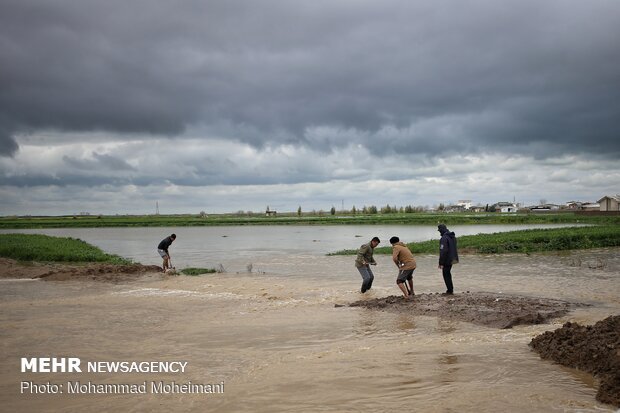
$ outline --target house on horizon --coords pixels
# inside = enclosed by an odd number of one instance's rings
[[[588,202],[584,202],[581,207],[581,210],[586,211],[600,211],[600,204],[598,203]]]
[[[620,211],[620,195],[616,195],[614,196],[605,196],[597,201],[600,206],[600,211],[606,212],[611,211]]]
[[[265,214],[266,217],[277,216],[277,212],[274,210],[270,210],[269,206],[267,206]]]
[[[514,213],[518,212],[518,208],[516,204],[508,202],[499,202],[494,205],[493,205],[496,212],[505,213]]]
[[[547,204],[543,204],[530,207],[529,208],[531,212],[543,212],[558,211],[560,208],[560,206],[555,204],[545,203]]]

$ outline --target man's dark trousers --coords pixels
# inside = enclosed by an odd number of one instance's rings
[[[445,284],[446,284],[447,291],[446,292],[451,294],[452,292],[453,294],[453,287],[451,271],[452,265],[444,265],[442,271],[443,276]]]

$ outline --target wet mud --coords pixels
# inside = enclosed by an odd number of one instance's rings
[[[561,317],[577,307],[586,306],[582,304],[544,298],[527,297],[483,292],[468,292],[453,295],[431,294],[422,294],[407,298],[400,296],[395,296],[359,301],[349,304],[350,307],[359,307],[415,315],[437,316],[441,318],[468,322],[481,325],[503,329],[511,328],[517,325],[542,324],[553,318]]]
[[[0,261],[0,277],[4,278],[25,279],[39,279],[49,281],[88,280],[111,282],[120,282],[125,281],[143,276],[147,274],[153,274],[157,273],[163,275],[161,267],[153,265],[129,264],[131,265],[119,265],[98,263],[78,264],[46,263],[21,263],[11,259],[2,258]]]
[[[564,324],[562,328],[544,333],[536,337],[530,342],[530,346],[544,359],[552,360],[562,365],[578,369],[592,374],[600,380],[600,384],[596,397],[598,401],[620,407],[620,315],[609,317],[590,326],[585,326],[569,322]]]

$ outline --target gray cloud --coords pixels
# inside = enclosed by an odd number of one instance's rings
[[[15,135],[45,130],[64,132],[104,131],[116,134],[146,134],[175,137],[196,126],[218,137],[246,142],[261,148],[271,144],[293,143],[328,152],[354,141],[383,156],[395,153],[439,154],[492,152],[521,153],[543,158],[564,153],[600,153],[612,158],[620,156],[620,104],[617,98],[620,87],[620,4],[614,0],[587,2],[569,0],[501,2],[476,0],[466,6],[456,0],[429,2],[394,0],[385,2],[343,1],[290,2],[286,1],[166,1],[31,1],[5,1],[0,4],[0,127],[0,155],[14,155],[17,149]]]
[[[122,159],[108,154],[100,154],[96,152],[92,152],[92,159],[78,159],[66,155],[61,159],[68,165],[73,168],[90,171],[101,170],[105,172],[116,171],[136,171],[136,169]]]

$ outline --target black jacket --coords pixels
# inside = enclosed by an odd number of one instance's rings
[[[168,252],[168,248],[169,248],[173,241],[171,237],[169,236],[160,242],[157,248],[165,251]]]
[[[454,232],[451,232],[446,229],[442,234],[440,242],[439,265],[451,265],[459,262],[457,247],[457,240]]]

